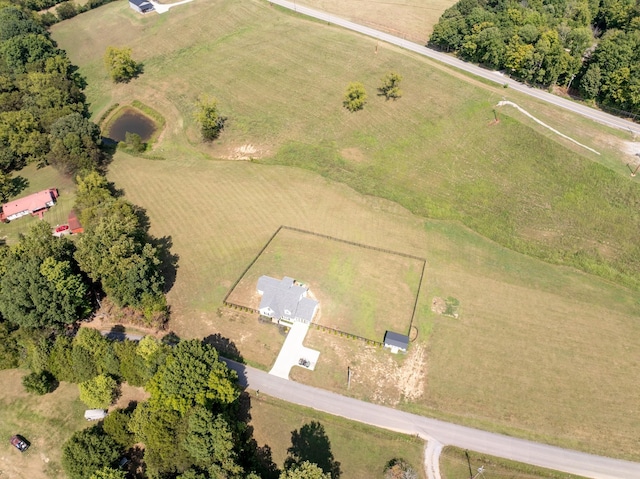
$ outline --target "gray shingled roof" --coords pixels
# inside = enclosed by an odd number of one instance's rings
[[[403,349],[407,349],[409,342],[409,337],[392,331],[386,331],[384,341],[385,346],[387,345]]]
[[[292,277],[284,277],[281,281],[267,276],[262,276],[258,279],[257,290],[263,294],[260,304],[259,309],[270,308],[273,312],[273,317],[278,319],[282,318],[291,319],[299,318],[307,321],[311,321],[318,302],[312,299],[304,297],[307,289],[295,283]]]

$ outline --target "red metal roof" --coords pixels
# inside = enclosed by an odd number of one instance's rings
[[[8,202],[3,205],[3,213],[6,218],[12,215],[26,210],[31,213],[42,209],[47,208],[47,203],[57,198],[57,189],[47,189],[31,195]]]
[[[68,223],[70,228],[72,232],[77,233],[83,232],[84,231],[82,226],[77,217],[75,210],[71,210],[68,216]]]

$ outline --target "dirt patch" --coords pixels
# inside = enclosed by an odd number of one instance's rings
[[[630,155],[640,155],[640,142],[627,141],[623,141],[625,142],[622,142],[622,151],[627,154]]]
[[[266,152],[252,144],[245,144],[238,147],[231,148],[229,153],[226,159],[235,160],[248,160],[260,158],[265,156]]]
[[[361,149],[357,148],[345,148],[340,151],[340,155],[347,160],[359,163],[365,162],[368,159]]]
[[[320,357],[315,371],[311,372],[300,368],[293,368],[289,376],[292,380],[319,387],[327,388],[344,394],[384,405],[395,406],[404,401],[417,401],[424,395],[427,381],[427,352],[423,344],[412,344],[407,354],[395,355],[377,346],[367,345],[362,342],[339,337],[332,334],[311,329],[303,345],[320,351]],[[351,382],[347,391],[347,367],[351,373]]]
[[[438,297],[434,297],[432,303],[431,310],[436,313],[439,314],[443,314],[446,310],[446,302],[444,298]]]
[[[149,399],[150,394],[141,387],[137,387],[131,386],[124,382],[121,386],[121,394],[116,403],[112,405],[109,409],[110,412],[116,409],[121,408],[123,409],[128,407],[130,403],[134,403],[138,404],[145,401]]]

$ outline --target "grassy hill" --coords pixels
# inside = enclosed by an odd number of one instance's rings
[[[635,434],[640,425],[631,410],[637,396],[629,383],[640,357],[639,303],[632,291],[572,269],[550,265],[504,248],[494,241],[547,259],[577,264],[632,284],[637,276],[638,184],[630,181],[617,144],[622,140],[599,126],[510,91],[467,80],[413,54],[376,43],[325,24],[300,19],[259,2],[222,0],[187,4],[161,16],[138,16],[123,3],[111,4],[55,26],[54,37],[88,78],[87,94],[96,118],[112,104],[139,100],[162,113],[167,125],[153,152],[154,161],[117,153],[108,176],[133,202],[147,209],[155,235],[169,237],[180,258],[176,281],[169,294],[173,328],[184,337],[203,337],[217,332],[233,340],[249,362],[268,368],[282,340],[276,330],[218,312],[224,294],[279,225],[284,224],[427,258],[427,268],[416,319],[425,362],[417,364],[416,397],[396,396],[400,407],[461,422],[600,453],[638,458]],[[193,104],[200,93],[215,94],[228,121],[219,142],[203,146],[192,118]],[[144,75],[126,85],[111,85],[100,58],[108,45],[132,46],[135,58],[144,63]],[[337,378],[352,351],[337,340],[322,349],[318,373],[301,379],[344,392]],[[602,153],[599,157],[557,137],[512,110],[499,110],[500,123],[492,124],[494,105],[504,97],[516,102],[546,122]],[[345,87],[353,80],[365,82],[370,103],[358,114],[350,114],[340,106]],[[403,99],[388,103],[375,95],[380,77],[392,69],[403,75]],[[371,388],[387,359],[371,354],[370,384],[360,374],[350,394],[384,402]],[[463,314],[457,321],[430,311],[433,297],[457,297]],[[399,369],[416,358],[394,359]],[[260,161],[218,161],[251,157]],[[308,341],[326,342],[326,337],[311,336]],[[495,241],[488,240],[469,230],[463,223]]]

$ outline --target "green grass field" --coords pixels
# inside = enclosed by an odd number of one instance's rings
[[[260,446],[266,444],[270,446],[274,462],[281,468],[287,455],[287,448],[291,446],[291,433],[312,421],[318,421],[324,426],[334,458],[339,462],[342,473],[341,477],[352,479],[368,479],[374,477],[381,477],[387,462],[396,457],[403,457],[416,469],[419,478],[424,478],[423,455],[424,441],[405,435],[391,432],[315,411],[271,398],[261,394],[259,398],[252,397],[250,414],[254,437]]]
[[[442,479],[460,479],[469,477],[469,466],[471,466],[471,472],[479,478],[492,479],[583,479],[582,477],[507,460],[474,452],[468,450],[469,458],[465,455],[465,451],[454,447],[444,447],[440,457],[440,469]],[[484,466],[481,476],[477,470]]]
[[[49,478],[54,479],[65,477],[61,465],[62,444],[76,431],[88,425],[83,416],[85,406],[79,401],[77,384],[62,383],[53,393],[42,396],[29,395],[23,388],[21,382],[26,370],[0,370],[0,436],[2,440],[0,448],[0,477],[20,479],[38,479]],[[11,445],[8,440],[13,434],[20,434],[31,443],[30,449],[22,454]]]
[[[202,337],[218,332],[232,339],[249,362],[268,368],[283,340],[276,329],[218,311],[225,294],[277,227],[284,224],[427,258],[428,266],[416,320],[420,345],[427,354],[422,373],[422,390],[417,399],[400,401],[401,407],[425,414],[584,450],[639,459],[636,435],[640,422],[632,406],[638,401],[631,381],[640,358],[640,305],[633,291],[567,267],[552,266],[507,249],[469,230],[462,222],[509,245],[538,254],[560,248],[580,259],[583,251],[595,250],[613,262],[635,264],[638,185],[630,180],[618,146],[621,139],[604,128],[515,93],[445,72],[440,66],[383,44],[375,55],[375,41],[277,11],[262,2],[193,2],[163,15],[138,16],[123,3],[113,3],[54,26],[54,37],[89,81],[87,94],[96,118],[112,104],[140,100],[160,112],[168,121],[153,153],[166,161],[153,161],[117,153],[108,175],[132,202],[147,208],[154,235],[170,237],[180,262],[176,280],[169,294],[172,316],[170,327],[183,337]],[[191,112],[199,93],[215,94],[228,121],[219,142],[201,145]],[[143,76],[127,85],[111,85],[100,58],[108,45],[130,45],[145,67]],[[500,113],[501,123],[491,126],[493,105],[504,97],[516,102],[543,120],[603,153],[593,158],[508,109]],[[363,112],[351,115],[340,106],[345,86],[352,80],[364,81],[371,99]],[[379,77],[391,69],[404,75],[404,98],[387,103],[374,96]],[[429,307],[434,296],[459,298],[463,313],[458,320],[433,314]],[[343,369],[343,347],[338,339],[320,355]],[[264,164],[211,158],[261,157]],[[450,218],[460,222],[426,220],[410,212]],[[361,378],[377,358],[359,363]],[[364,384],[352,395],[366,397]],[[319,377],[311,375],[302,379],[315,384]],[[327,386],[338,391],[337,379]],[[405,365],[413,358],[396,359]]]
[[[256,291],[257,279],[264,274],[278,279],[287,275],[307,285],[311,293],[320,302],[320,312],[313,318],[315,323],[379,342],[383,339],[386,329],[408,334],[423,264],[418,260],[319,237],[314,235],[283,228],[277,234],[265,250],[242,278],[228,298],[230,302],[255,309],[259,308],[261,297]]]

